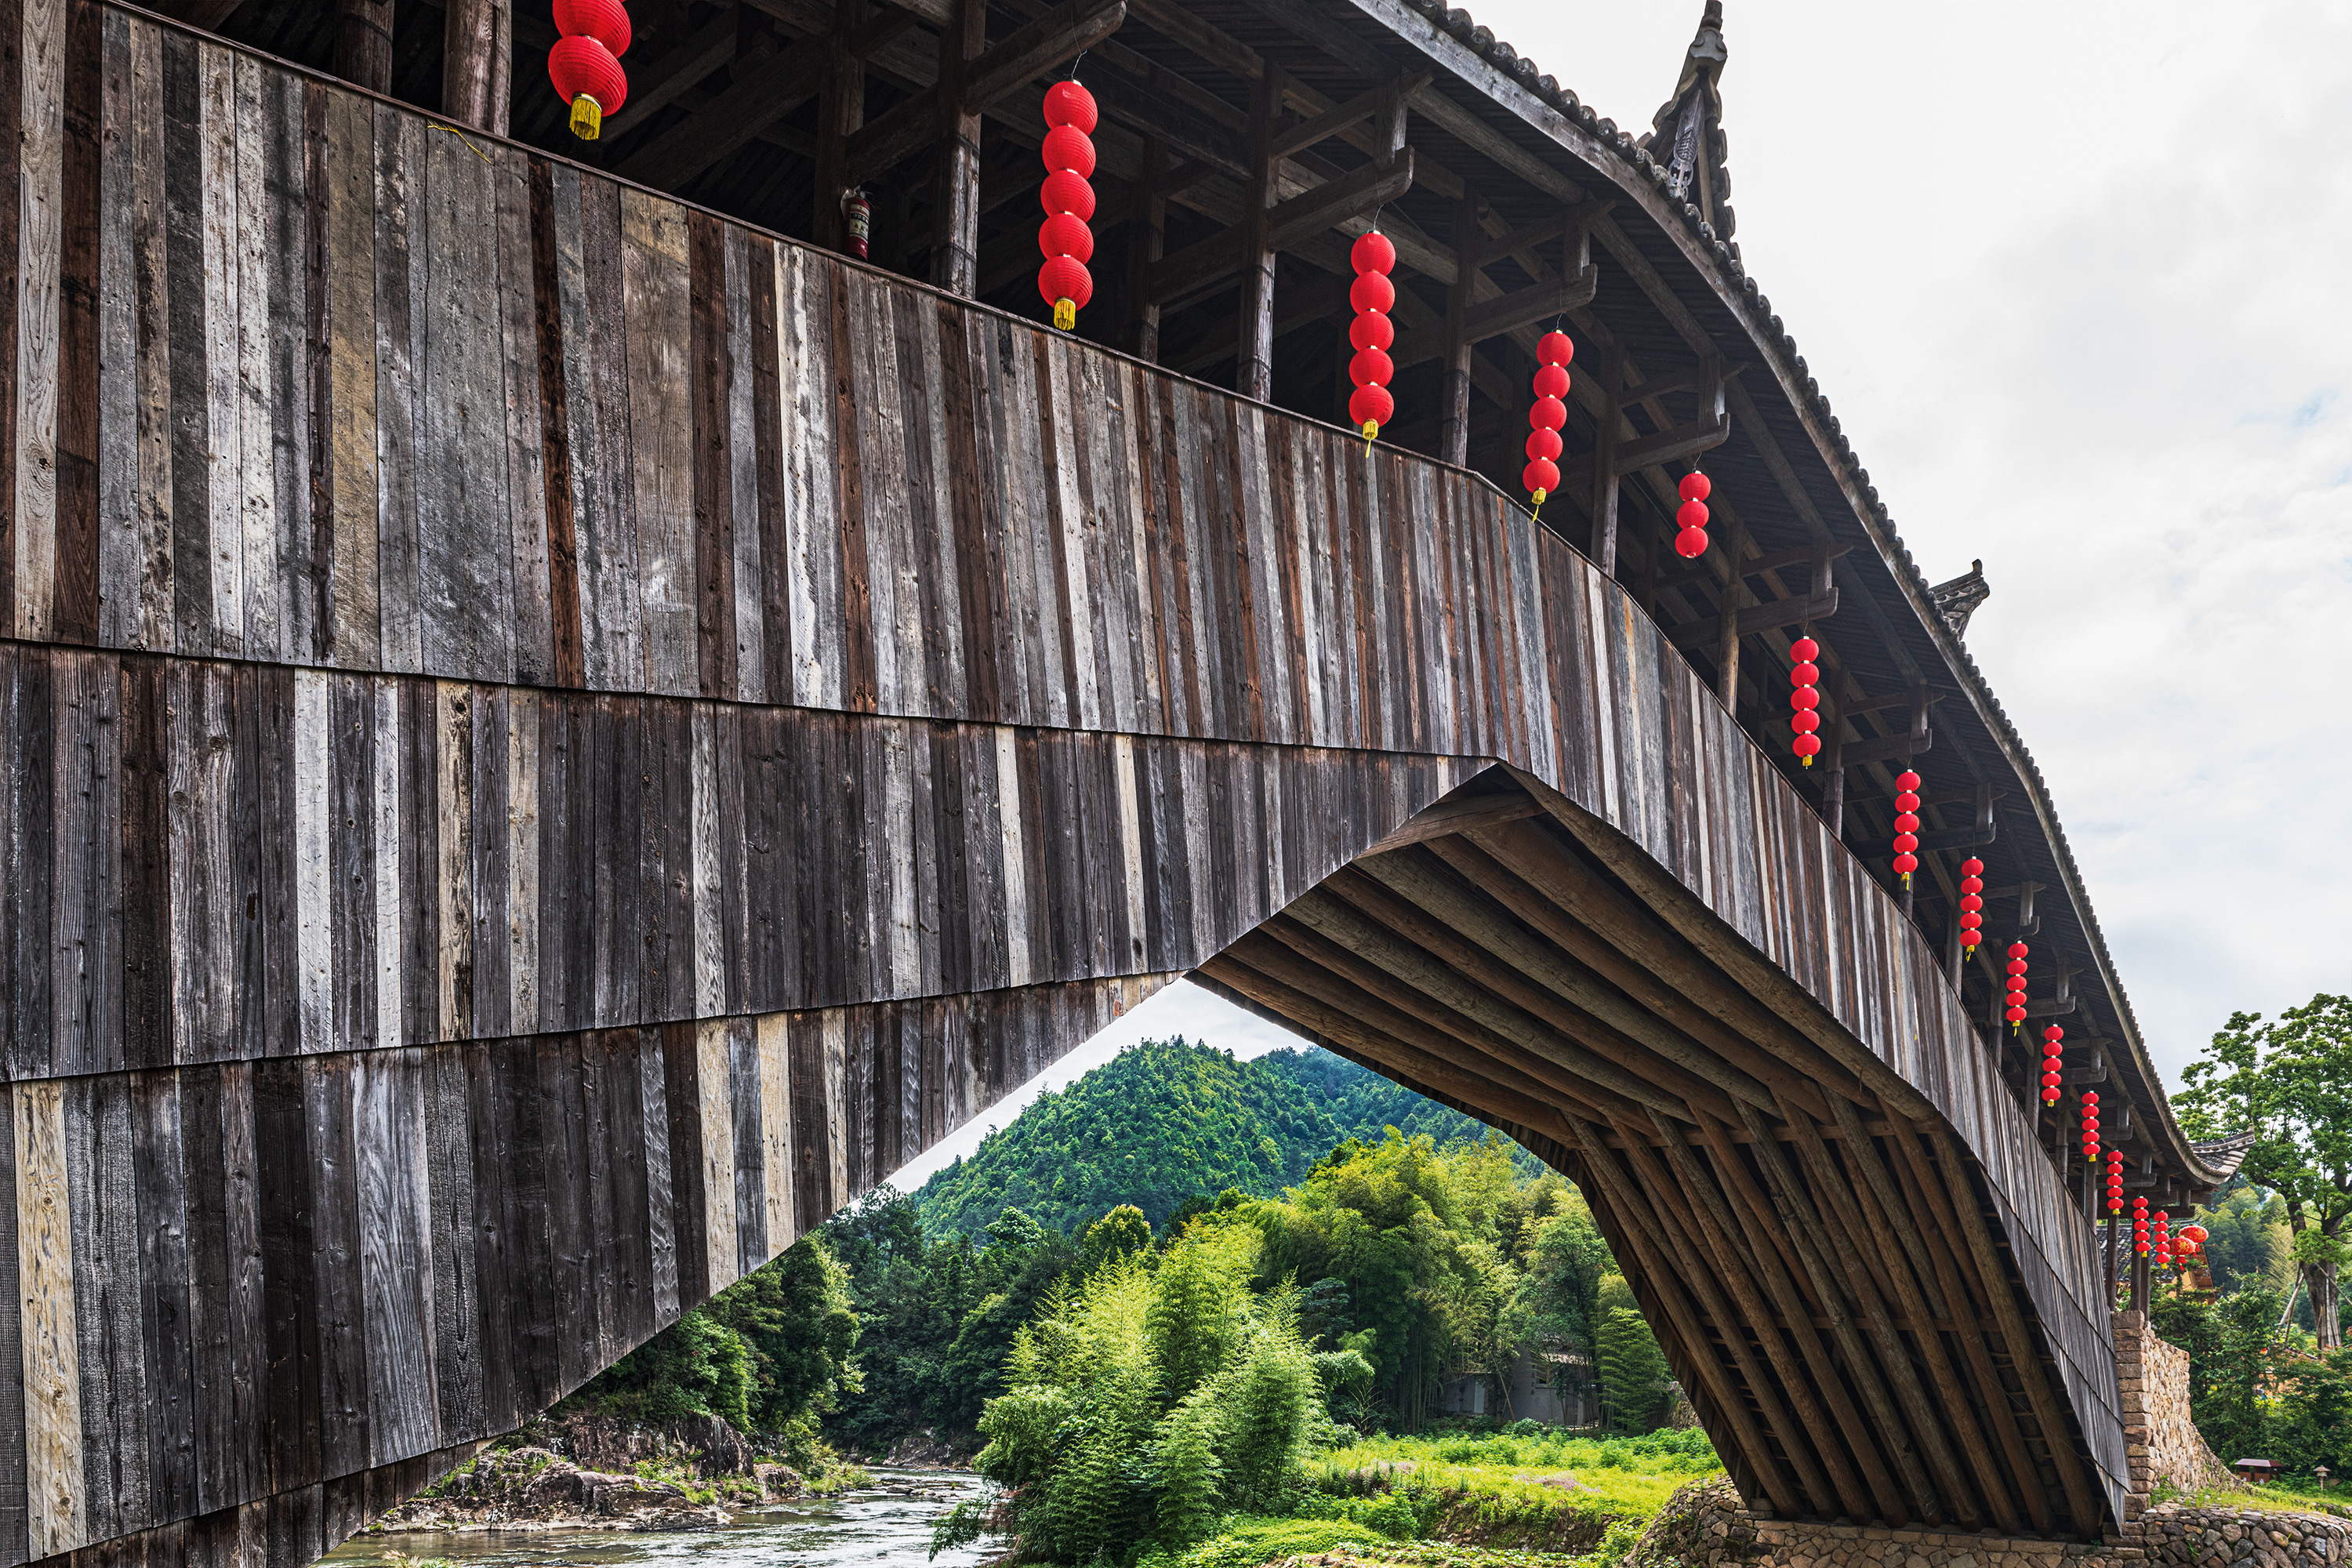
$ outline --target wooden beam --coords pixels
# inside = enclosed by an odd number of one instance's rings
[[[2011,1478],[2013,1491],[2021,1500],[2032,1528],[2038,1532],[2048,1531],[2053,1511],[2049,1493],[2025,1442],[2005,1384],[1993,1365],[1987,1346],[1987,1331],[1997,1329],[1981,1302],[1978,1285],[1948,1246],[1931,1246],[1927,1250],[1957,1324],[1954,1335],[1969,1365]],[[1957,1234],[1956,1223],[1948,1217],[1948,1205],[1937,1204],[1942,1194],[1914,1130],[1897,1123],[1885,1131],[1896,1157],[1889,1163],[1903,1189],[1906,1205],[1938,1238]]]
[[[1516,793],[1500,797],[1475,796],[1444,802],[1428,808],[1375,843],[1364,852],[1365,859],[1433,838],[1541,815],[1543,807],[1524,795]]]
[[[1604,577],[1616,577],[1619,480],[1615,449],[1620,423],[1625,364],[1623,353],[1612,345],[1587,353],[1599,407],[1594,409],[1595,443],[1584,464],[1585,507],[1591,528],[1589,556]],[[1564,472],[1562,489],[1568,489],[1572,479]]]
[[[152,7],[162,15],[199,29],[216,32],[242,4],[244,0],[161,0]],[[384,28],[388,70],[391,0],[380,0],[382,10],[385,13]],[[336,75],[343,76],[339,41]],[[376,9],[379,0],[360,0],[370,9]]]
[[[2052,1460],[2058,1469],[2074,1528],[2086,1537],[2095,1534],[2103,1520],[2104,1505],[2069,1437],[2064,1403],[2051,1387],[1975,1194],[1962,1155],[1951,1132],[1938,1121],[1927,1122],[1925,1131],[1935,1145],[1937,1170],[1948,1184],[1958,1184],[1950,1197],[1968,1251],[1980,1273],[2011,1364],[2023,1386]]]
[[[985,49],[987,0],[955,0],[955,24],[940,33],[939,46],[940,75],[936,96],[938,159],[934,187],[931,269],[933,284],[953,293],[971,298],[978,283],[981,113],[970,107],[967,89],[971,64]]]
[[[1923,1456],[1918,1448],[1937,1428],[1915,1384],[1908,1383],[1909,1363],[1868,1279],[1851,1273],[1843,1248],[1795,1172],[1779,1141],[1751,1107],[1739,1108],[1753,1140],[1750,1144],[1787,1236],[1813,1280],[1840,1343],[1847,1371],[1855,1378],[1873,1416],[1874,1436],[1891,1452],[1906,1489],[1906,1505],[1914,1519],[1933,1520],[1942,1516],[1936,1485],[1927,1472],[1933,1455]],[[1848,1301],[1860,1309],[1863,1323],[1855,1324]]]
[[[1139,359],[1156,363],[1160,351],[1160,305],[1149,297],[1143,283],[1148,269],[1164,252],[1167,196],[1168,159],[1164,145],[1155,137],[1147,136],[1144,150],[1144,174],[1136,190],[1136,205],[1128,244],[1128,296],[1129,347]]]
[[[1454,202],[1451,226],[1455,277],[1447,289],[1441,359],[1444,377],[1439,415],[1438,457],[1456,466],[1466,465],[1469,426],[1471,352],[1475,340],[1467,331],[1473,292],[1479,277],[1480,256],[1486,237],[1476,196],[1466,195]]]
[[[391,92],[394,0],[337,0],[337,27],[333,56],[333,72],[339,78],[382,95]],[[239,0],[207,0],[205,5],[188,6],[177,13],[193,26],[215,29],[236,7]],[[216,18],[204,19],[213,10],[219,13]]]
[[[1271,142],[1281,110],[1282,65],[1270,61],[1263,76],[1253,85],[1249,131],[1251,140],[1250,179],[1235,248],[1241,281],[1234,390],[1241,396],[1261,403],[1271,399],[1273,324],[1278,250],[1269,210],[1274,203],[1277,161],[1270,153]]]
[[[1875,762],[1885,762],[1924,755],[1933,749],[1934,732],[1927,731],[1923,732],[1910,732],[1845,742],[1843,752],[1843,762],[1847,768]]]
[[[847,250],[845,202],[856,184],[848,176],[850,141],[864,125],[866,61],[853,44],[868,17],[866,0],[835,0],[833,31],[814,58],[821,66],[817,130],[818,153],[812,191],[812,237],[819,247],[839,253]]]
[[[1320,114],[1302,121],[1276,135],[1269,143],[1269,156],[1286,159],[1388,110],[1400,98],[1406,98],[1429,83],[1430,73],[1422,72],[1374,87]]]
[[[449,0],[445,18],[442,100],[442,116],[463,126],[502,137],[508,132],[510,104],[512,0]]]
[[[1599,1104],[1622,1101],[1658,1109],[1680,1121],[1691,1119],[1690,1100],[1711,1101],[1723,1098],[1688,1075],[1674,1073],[1679,1082],[1654,1082],[1497,997],[1336,898],[1311,893],[1287,906],[1283,918],[1304,925],[1435,1004],[1473,1023],[1481,1031],[1528,1052],[1606,1095]],[[1580,1098],[1597,1100],[1590,1091]]]
[[[1625,1175],[1613,1153],[1592,1127],[1564,1112],[1560,1119],[1571,1142],[1583,1150],[1585,1174],[1604,1190],[1608,1205],[1620,1217],[1619,1237],[1631,1244],[1674,1333],[1682,1340],[1691,1365],[1708,1384],[1720,1415],[1743,1457],[1757,1467],[1769,1508],[1793,1513],[1803,1492],[1784,1469],[1748,1413],[1747,1398],[1732,1384],[1713,1354],[1704,1319],[1712,1318],[1720,1327],[1727,1350],[1735,1343],[1744,1371],[1748,1359],[1744,1339],[1701,1269],[1688,1268],[1686,1256],[1645,1200],[1637,1183]],[[1762,1401],[1769,1398],[1769,1385],[1759,1370],[1750,1380],[1750,1391]],[[1712,1301],[1703,1304],[1686,1299],[1701,1289]]]
[[[1831,618],[1837,612],[1838,594],[1833,588],[1825,595],[1791,596],[1742,608],[1738,613],[1738,631],[1742,636]],[[1718,643],[1721,634],[1721,616],[1711,616],[1673,626],[1668,633],[1669,640],[1679,648],[1704,648]]]
[[[1563,274],[1477,305],[1465,311],[1464,336],[1473,343],[1542,322],[1591,303],[1597,292],[1598,270],[1589,267],[1574,276]],[[1623,450],[1629,458],[1642,444],[1638,441]]]
[[[982,54],[971,68],[967,104],[972,112],[983,111],[1040,75],[1052,70],[1117,32],[1127,17],[1125,0],[1070,0],[1025,25]]]
[[[801,52],[795,64],[771,75],[767,60],[739,63],[736,80],[688,119],[623,162],[616,172],[623,177],[664,190],[677,190],[828,89],[848,94],[847,73],[859,71],[855,96],[862,112],[863,85],[861,57],[854,48],[836,51],[820,48]],[[821,170],[825,163],[822,135],[819,143]]]
[[[1869,1140],[1847,1141],[1848,1169],[1843,1171],[1828,1152],[1811,1119],[1791,1110],[1782,1113],[1804,1164],[1812,1173],[1823,1215],[1843,1237],[1842,1260],[1854,1276],[1872,1313],[1881,1350],[1899,1363],[1893,1379],[1906,1394],[1949,1509],[1946,1512],[1973,1529],[1981,1522],[1986,1507],[1993,1505],[1998,1527],[2014,1529],[2002,1480],[1990,1468],[1990,1454],[1971,1416],[1968,1400],[1933,1323],[1937,1317],[1921,1291],[1920,1281],[1887,1228],[1892,1222],[1871,1212],[1874,1192],[1866,1180],[1857,1187],[1853,1167],[1874,1167],[1876,1156]],[[1915,1352],[1901,1342],[1880,1291],[1891,1287],[1893,1302],[1913,1322]],[[1914,1353],[1924,1363],[1936,1396],[1931,1402],[1913,1363]]]
[[[1412,185],[1413,152],[1408,147],[1391,168],[1371,164],[1297,195],[1271,209],[1265,216],[1265,235],[1275,252],[1295,248],[1308,236],[1331,227],[1342,218],[1369,211],[1399,196]],[[1254,230],[1246,216],[1243,221],[1183,247],[1147,269],[1144,287],[1147,294],[1169,309],[1213,290],[1244,266]]]
[[[1813,1391],[1808,1365],[1827,1365],[1826,1352],[1811,1333],[1815,1322],[1791,1291],[1776,1262],[1759,1259],[1731,1216],[1724,1194],[1685,1138],[1670,1136],[1672,1126],[1654,1115],[1651,1123],[1660,1134],[1665,1160],[1690,1202],[1690,1217],[1701,1241],[1713,1256],[1719,1277],[1753,1325],[1809,1442],[1812,1458],[1825,1474],[1823,1492],[1816,1500],[1816,1511],[1825,1512],[1832,1499],[1849,1517],[1874,1517],[1873,1498],[1846,1452],[1836,1424]],[[1803,1332],[1798,1335],[1791,1313],[1802,1318]],[[1763,1332],[1767,1322],[1789,1332]],[[1778,1313],[1767,1297],[1779,1301]]]
[[[629,71],[630,92],[622,110],[604,121],[599,139],[607,142],[648,125],[660,109],[674,103],[734,58],[742,31],[737,15],[720,16],[651,62]]]

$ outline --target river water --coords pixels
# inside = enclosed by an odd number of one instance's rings
[[[829,1497],[739,1511],[728,1527],[716,1531],[662,1532],[553,1531],[448,1533],[406,1532],[358,1538],[320,1560],[338,1568],[383,1568],[396,1551],[416,1559],[446,1558],[463,1568],[587,1568],[613,1564],[675,1564],[681,1568],[751,1568],[788,1564],[800,1568],[866,1568],[872,1564],[925,1565],[933,1522],[956,1502],[980,1496],[984,1484],[969,1473],[872,1468],[873,1486]],[[986,1543],[941,1552],[931,1568],[970,1568],[1003,1549]]]

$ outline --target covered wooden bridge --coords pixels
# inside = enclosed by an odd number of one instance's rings
[[[171,18],[99,0],[5,0],[0,114],[21,130],[0,215],[0,1563],[301,1563],[764,1259],[1173,976],[1185,974],[1519,1136],[1580,1181],[1746,1498],[1785,1514],[2086,1535],[2122,1510],[2126,1472],[2093,1183],[2072,1151],[2075,1086],[2098,1085],[2134,1188],[2179,1208],[2227,1173],[2174,1126],[2041,778],[1960,641],[1984,578],[1923,576],[1733,242],[1712,5],[1650,131],[1621,132],[1462,14],[1405,0],[636,0],[630,101],[584,146],[545,83],[546,12],[493,0],[182,0]],[[1077,56],[1102,104],[1096,292],[1073,337],[1040,326],[1034,232],[1041,89]],[[1349,240],[1376,217],[1399,251],[1397,416],[1375,446],[1343,427]],[[2036,1040],[2002,1028],[1996,963],[1958,942],[1958,861],[1986,861],[1988,949],[2027,940],[2032,1021],[2063,1020],[2066,1098],[2042,1110]],[[1576,342],[1562,492],[1533,521],[1517,489],[1535,335],[1559,320]],[[1820,638],[1824,752],[1809,770],[1789,753],[1788,647]],[[1714,480],[1713,546],[1688,563],[1667,548],[1675,480],[1699,459]],[[1924,773],[1923,868],[1906,890],[1889,870],[1895,771]],[[871,208],[871,264],[842,256],[850,192]]]

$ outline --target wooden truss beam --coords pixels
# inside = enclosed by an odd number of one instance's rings
[[[1275,252],[1297,248],[1307,237],[1396,198],[1412,186],[1414,151],[1406,147],[1391,166],[1371,164],[1291,197],[1267,210],[1263,221],[1265,242]],[[1144,293],[1165,309],[1172,309],[1217,289],[1246,267],[1254,226],[1246,218],[1166,257],[1145,270]]]

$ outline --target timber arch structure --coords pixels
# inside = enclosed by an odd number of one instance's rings
[[[0,1563],[302,1562],[676,1319],[1180,973],[1514,1133],[1580,1183],[1745,1497],[1783,1513],[2087,1536],[2121,1514],[2126,1472],[2095,1194],[1952,918],[1956,854],[1989,860],[1992,935],[2032,934],[2034,1016],[2068,1019],[2067,1078],[2098,1084],[2137,1185],[2181,1202],[2227,1174],[2173,1124],[2038,773],[1959,643],[1983,578],[1923,579],[1729,240],[1713,9],[1651,139],[1622,135],[1459,14],[1375,0],[672,5],[599,170],[557,156],[544,112],[510,140],[499,70],[531,83],[541,40],[488,0],[449,0],[451,45],[331,50],[333,15],[395,14],[384,1],[189,0],[173,19],[97,0],[1,6],[0,119],[15,116],[0,428]],[[1103,342],[1041,329],[1018,258],[1039,79],[1081,47],[1106,70]],[[1379,204],[1402,258],[1398,445],[1337,428],[1345,239]],[[1508,496],[1533,333],[1559,315],[1579,341],[1566,490],[1540,525]],[[1787,757],[1780,668],[1800,626],[1826,640],[1823,766]],[[1885,870],[1892,763],[1928,773],[1927,867],[1907,894]],[[1718,542],[1693,566],[1663,548],[1675,469],[1706,452]],[[837,189],[870,181],[893,235],[868,266],[837,256]]]

